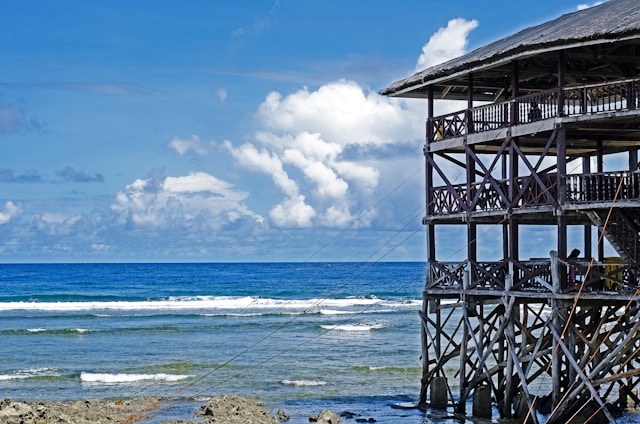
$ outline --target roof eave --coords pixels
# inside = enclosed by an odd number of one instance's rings
[[[422,71],[402,80],[397,81],[386,88],[379,91],[379,94],[390,97],[425,98],[424,88],[430,85],[436,85],[469,74],[497,67],[519,59],[550,52],[570,49],[606,43],[613,41],[626,41],[640,38],[640,32],[628,35],[588,40],[578,40],[568,43],[564,39],[560,43],[544,46],[538,48],[522,50],[516,49],[507,52],[499,57],[495,56],[493,61],[489,62],[483,60],[475,63],[471,62],[462,64],[452,69],[444,69],[440,72],[441,76],[435,75],[422,77],[418,83],[410,82],[419,74],[425,72]],[[392,88],[395,84],[399,88]],[[407,84],[403,84],[406,80]]]

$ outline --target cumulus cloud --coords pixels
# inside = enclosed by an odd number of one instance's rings
[[[12,219],[17,216],[22,212],[22,208],[20,204],[16,204],[11,201],[7,201],[4,206],[0,212],[0,225],[8,223]]]
[[[192,135],[190,139],[184,139],[176,137],[169,142],[169,147],[174,150],[180,155],[182,156],[190,152],[200,155],[204,155],[208,153],[207,145],[204,144],[197,135]]]
[[[273,181],[288,197],[297,197],[299,192],[297,183],[289,177],[283,167],[283,163],[277,154],[270,152],[265,149],[258,150],[253,144],[245,144],[235,148],[229,141],[225,141],[223,144],[238,162],[245,167],[253,170],[271,175]]]
[[[380,161],[391,162],[397,159],[392,155],[402,144],[419,150],[424,136],[424,103],[407,100],[382,97],[352,81],[341,79],[323,85],[314,90],[304,87],[288,95],[277,92],[269,93],[257,109],[256,115],[260,128],[255,132],[253,142],[235,146],[229,141],[224,144],[239,166],[268,175],[285,197],[270,210],[269,217],[272,224],[279,227],[307,227],[315,225],[337,228],[343,228],[350,225],[367,225],[370,221],[358,224],[355,220],[371,207],[373,194],[381,178]],[[468,35],[479,23],[459,18],[451,20],[446,27],[438,30],[425,45],[418,60],[418,67],[422,68],[464,54]],[[368,221],[376,213],[368,214]],[[388,171],[393,166],[384,166]]]
[[[447,27],[441,28],[431,36],[428,42],[423,46],[421,55],[419,57],[416,66],[416,72],[435,65],[448,61],[465,53],[468,45],[468,34],[478,26],[478,20],[473,20],[469,21],[462,18],[457,18],[449,21]]]
[[[223,144],[239,164],[249,169],[270,175],[274,184],[285,194],[285,200],[273,206],[269,215],[274,226],[296,228],[310,227],[313,219],[316,214],[315,210],[305,202],[305,197],[300,195],[298,185],[286,172],[281,158],[275,153],[263,149],[259,150],[252,144],[244,144],[236,148],[227,140]]]
[[[381,145],[412,140],[423,130],[421,123],[411,120],[418,111],[402,100],[381,97],[375,92],[364,89],[355,82],[346,80],[340,80],[323,85],[315,91],[304,88],[286,97],[277,92],[270,93],[259,107],[257,116],[264,129],[279,134],[297,134],[304,132],[321,134],[323,139],[344,147],[350,145]]]
[[[278,227],[301,228],[312,227],[312,220],[316,214],[315,210],[305,202],[305,197],[301,195],[287,198],[272,208],[270,212],[270,217],[273,223]]]
[[[197,231],[218,230],[243,218],[247,218],[255,222],[261,223],[263,218],[249,209],[243,202],[249,194],[234,189],[232,185],[204,172],[196,172],[185,176],[160,178],[152,177],[137,180],[126,186],[125,190],[118,193],[110,209],[133,226],[154,228],[158,229],[180,227],[184,229]]]
[[[262,127],[254,134],[254,142],[235,147],[229,141],[225,145],[240,166],[270,175],[274,183],[286,197],[271,209],[269,216],[273,224],[280,227],[306,227],[315,224],[339,228],[353,224],[354,208],[365,208],[370,200],[366,197],[378,186],[380,172],[363,158],[357,162],[345,158],[345,152],[351,148],[380,150],[398,144],[415,143],[423,137],[422,110],[414,105],[401,100],[385,98],[363,88],[353,81],[339,80],[322,86],[314,91],[304,88],[286,96],[276,92],[270,93],[258,108],[257,118]]]

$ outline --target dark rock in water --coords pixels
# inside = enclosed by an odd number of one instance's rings
[[[372,423],[377,421],[376,419],[372,418],[363,418],[359,419],[356,419],[356,422],[361,423]]]
[[[276,416],[279,422],[284,422],[289,421],[290,417],[283,409],[278,409],[277,413],[276,411]]]
[[[309,419],[310,422],[314,422],[320,424],[338,424],[343,423],[339,415],[332,411],[327,410],[323,410],[316,416],[310,416]]]
[[[352,412],[347,411],[343,411],[345,412],[340,413],[340,417],[347,419],[353,419],[353,418],[361,416],[360,414]]]

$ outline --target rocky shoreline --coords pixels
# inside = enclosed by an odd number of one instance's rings
[[[153,397],[145,397],[119,401],[93,399],[62,402],[50,401],[41,401],[25,402],[9,399],[0,400],[0,422],[7,424],[99,424],[108,423],[133,424],[153,415],[153,411],[163,403],[162,399]],[[177,420],[163,421],[164,424],[274,424],[286,422],[289,418],[285,411],[279,409],[275,414],[266,410],[264,404],[242,396],[231,396],[223,395],[213,397],[207,401],[196,411],[195,416]],[[331,411],[322,411],[318,414],[309,416],[309,421],[321,424],[337,424],[342,422],[340,416]]]

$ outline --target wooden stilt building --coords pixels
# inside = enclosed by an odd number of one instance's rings
[[[640,147],[640,3],[636,0],[610,0],[602,4],[524,30],[445,63],[425,69],[380,91],[381,95],[426,99],[426,218],[428,273],[423,297],[422,328],[423,373],[420,404],[466,412],[470,403],[474,412],[484,416],[488,399],[500,416],[531,422],[568,423],[576,415],[585,423],[596,414],[613,423],[617,409],[640,403],[640,174],[637,158]],[[442,237],[454,230],[466,233],[464,260],[454,261],[439,257],[439,245],[450,242]],[[499,240],[496,249],[501,252],[500,260],[486,261],[478,256],[484,239]],[[435,116],[436,100],[461,100],[460,111]],[[549,230],[546,238],[525,237],[540,227]],[[544,257],[525,257],[529,251],[545,249]],[[574,247],[581,253],[570,255]]]

